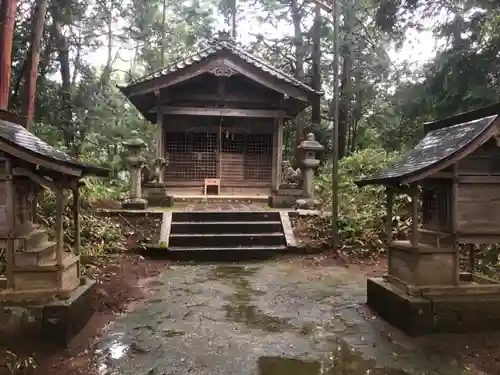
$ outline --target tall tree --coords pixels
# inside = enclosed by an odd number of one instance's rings
[[[17,0],[2,0],[0,3],[0,109],[7,109],[8,105],[10,89],[11,67],[12,47],[15,19],[17,4]]]
[[[33,25],[30,48],[28,55],[28,63],[26,83],[26,93],[25,108],[23,112],[26,113],[28,130],[30,128],[34,117],[36,92],[36,87],[38,68],[40,57],[41,41],[42,39],[47,9],[48,0],[36,0],[33,12]]]
[[[313,45],[312,52],[312,87],[318,91],[321,91],[321,85],[322,81],[321,72],[321,53],[322,21],[321,8],[319,4],[316,4],[314,10],[315,14],[312,32],[312,41]],[[316,101],[312,103],[311,120],[313,129],[317,132],[321,122],[321,101],[319,96]]]
[[[302,33],[302,26],[304,11],[305,0],[301,3],[297,0],[290,0],[290,9],[294,33],[293,34],[293,39],[295,59],[295,68],[294,75],[297,80],[304,82],[305,78],[305,72],[304,68],[306,53],[306,47],[304,43],[304,39]],[[302,155],[301,151],[298,147],[304,139],[305,117],[305,113],[301,113],[294,119],[295,133],[295,165],[298,167],[302,159]]]

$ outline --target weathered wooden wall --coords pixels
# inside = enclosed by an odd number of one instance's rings
[[[500,149],[492,139],[467,157],[457,163],[458,179],[456,203],[457,207],[457,230],[463,238],[469,236],[469,240],[481,242],[485,240],[484,236],[490,237],[489,241],[495,241],[494,236],[500,241]]]

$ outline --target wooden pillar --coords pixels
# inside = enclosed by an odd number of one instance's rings
[[[81,244],[80,231],[81,227],[80,222],[80,193],[78,185],[73,189],[73,210],[74,232],[75,230],[74,237],[74,255],[80,255],[80,248]]]
[[[273,187],[276,189],[278,189],[281,183],[282,164],[283,158],[283,118],[278,118],[277,128],[276,135],[277,140],[276,151],[276,171],[275,184]]]
[[[413,247],[417,247],[419,242],[419,238],[418,227],[419,223],[418,216],[418,188],[415,184],[415,186],[412,186],[410,191],[411,199],[412,224],[411,243]]]
[[[388,187],[386,187],[386,241],[386,245],[390,245],[392,241],[392,229],[393,209],[393,203],[394,191]]]
[[[63,262],[64,240],[63,215],[64,195],[64,190],[59,185],[56,192],[56,220],[55,224],[56,246],[56,262],[59,267],[61,267]],[[59,270],[58,279],[60,288],[62,286],[61,273]]]
[[[156,145],[156,157],[161,158],[165,157],[164,155],[163,128],[163,119],[162,104],[160,91],[156,89],[155,93],[157,101],[157,115],[156,113],[157,119],[156,124],[157,126],[154,137]]]
[[[273,119],[273,131],[272,152],[272,190],[276,190],[278,189],[277,178],[277,170],[278,148],[278,119]]]
[[[451,205],[450,209],[451,221],[451,228],[453,236],[453,244],[455,251],[452,267],[454,268],[455,272],[455,285],[458,285],[460,282],[460,253],[458,239],[458,171],[458,167],[456,163],[452,165],[452,176],[451,197]],[[474,245],[469,245],[469,272],[473,273],[473,267],[471,267],[471,255],[474,251]]]
[[[388,187],[386,187],[386,216],[385,221],[386,229],[385,227],[386,235],[387,256],[388,268],[388,273],[390,273],[392,269],[392,253],[390,248],[392,241],[392,229],[393,207],[393,203],[394,191]]]
[[[37,206],[39,190],[37,185],[36,184],[32,184],[31,186],[32,192],[31,211],[32,221],[35,226],[37,222]]]
[[[14,255],[16,223],[16,197],[13,176],[12,159],[6,159],[5,181],[6,187],[6,214],[8,234],[7,235],[7,263],[6,267],[7,283],[7,288],[15,288],[13,281]]]

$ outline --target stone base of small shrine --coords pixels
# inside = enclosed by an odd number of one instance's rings
[[[388,274],[396,279],[415,286],[428,285],[452,285],[456,282],[457,276],[458,254],[457,250],[452,247],[438,247],[420,243],[415,247],[408,241],[394,241],[388,245]]]
[[[500,284],[490,279],[469,274],[460,274],[460,280],[459,285],[418,287],[406,284],[389,276],[381,278],[368,278],[367,283],[367,304],[386,321],[412,337],[435,333],[472,333],[482,331],[493,331],[500,330]]]
[[[0,342],[12,340],[21,335],[25,338],[41,339],[59,346],[65,347],[70,343],[71,339],[81,331],[95,312],[96,288],[96,282],[84,276],[80,286],[69,292],[65,292],[64,299],[59,299],[55,294],[50,295],[41,293],[37,296],[33,295],[21,299],[18,295],[10,302],[3,302],[0,311]]]
[[[123,209],[134,210],[144,210],[148,208],[148,201],[144,199],[138,198],[136,199],[128,199],[122,202],[122,207]]]
[[[279,190],[275,191],[269,196],[268,203],[269,207],[276,208],[292,208],[295,206],[297,199],[303,196],[303,190],[299,188],[280,188]]]
[[[142,186],[143,191],[143,195],[147,201],[150,206],[167,207],[171,207],[173,204],[173,197],[168,195],[168,191],[165,183],[147,183]]]

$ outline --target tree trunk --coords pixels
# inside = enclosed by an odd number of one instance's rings
[[[67,40],[62,31],[62,22],[53,15],[54,19],[54,35],[56,42],[58,53],[58,59],[60,64],[61,86],[61,92],[62,118],[61,124],[63,137],[65,145],[72,156],[77,156],[78,153],[75,146],[74,137],[74,132],[72,118],[71,93],[71,80],[69,56],[69,45]]]
[[[348,0],[344,6],[344,20],[345,34],[346,36],[342,54],[343,56],[343,61],[341,77],[339,117],[338,131],[339,139],[339,147],[338,154],[340,159],[345,156],[346,152],[347,129],[348,129],[350,109],[352,90],[352,73],[353,67],[352,44],[351,35],[352,37],[353,19],[353,4]]]
[[[11,91],[13,91],[10,97],[9,102],[9,107],[15,109],[17,109],[20,103],[20,92],[22,79],[26,76],[26,74],[28,66],[28,60],[30,55],[30,51],[29,49],[26,57],[25,60],[24,60],[18,75],[16,78],[14,85]]]
[[[321,18],[321,9],[319,5],[315,5],[315,18],[313,28],[313,34],[312,39],[313,39],[312,62],[312,86],[316,91],[321,91]],[[311,121],[314,133],[318,133],[321,121],[321,102],[320,97],[312,103]]]
[[[7,109],[8,107],[10,87],[11,69],[12,43],[14,30],[15,19],[17,4],[17,0],[2,0],[0,6],[0,109]]]
[[[234,40],[236,40],[237,32],[236,24],[237,16],[237,0],[233,0],[232,4],[231,19],[231,29],[232,27],[231,35]]]
[[[301,8],[296,0],[291,0],[290,4],[294,30],[295,64],[295,78],[303,82],[305,75],[304,69],[305,51],[302,34],[301,23],[302,18],[301,13]],[[297,148],[304,139],[304,124],[305,120],[303,112],[301,113],[294,119],[295,133],[295,141],[296,145],[294,166],[299,168],[302,157],[301,150]]]
[[[26,88],[27,97],[25,103],[25,107],[23,111],[27,117],[27,126],[29,130],[34,117],[35,108],[36,86],[38,68],[40,57],[41,41],[43,34],[48,1],[46,0],[36,0],[34,10],[33,20],[34,20],[32,32],[30,50],[29,48]]]
[[[53,28],[54,27],[50,28],[50,32],[46,33],[47,39],[45,47],[41,56],[40,65],[39,63],[40,69],[39,80],[38,82],[40,87],[44,87],[46,77],[50,64],[50,58],[53,51]]]
[[[352,59],[349,52],[345,54],[343,61],[343,65],[341,82],[340,91],[340,99],[341,97],[339,112],[339,130],[338,134],[339,138],[339,158],[345,157],[346,152],[346,148],[347,132],[349,120],[349,114],[351,94],[351,85]]]

